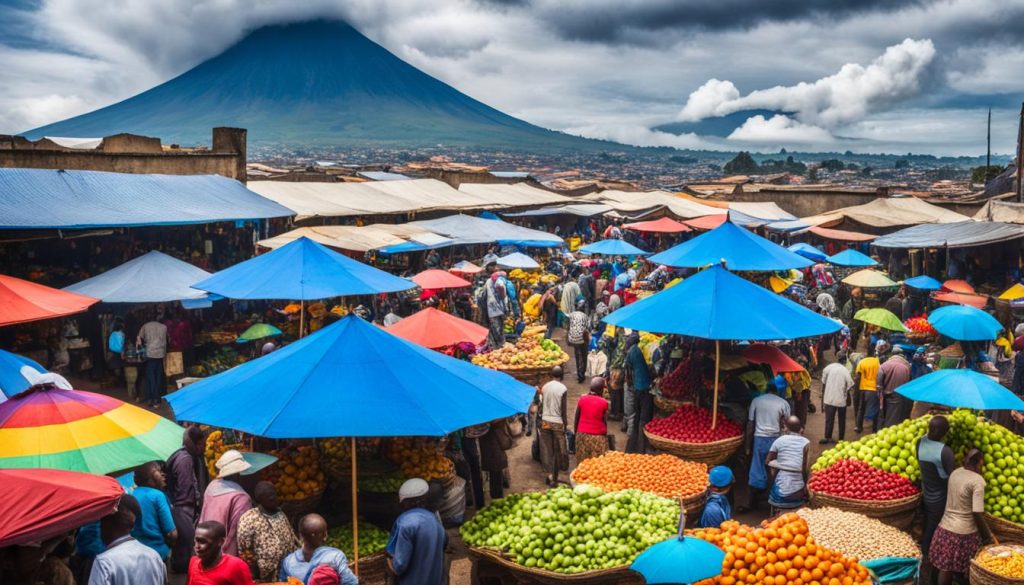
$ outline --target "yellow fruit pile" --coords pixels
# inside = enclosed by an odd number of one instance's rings
[[[528,272],[521,269],[514,269],[507,274],[508,278],[519,283],[523,283],[530,286],[534,286],[540,283],[549,284],[553,284],[557,283],[559,279],[556,275],[548,273],[532,272]]]
[[[1008,545],[998,545],[988,547],[981,551],[975,560],[981,567],[1000,576],[1012,579],[1024,579],[1024,546],[1012,544]]]
[[[788,513],[756,529],[731,521],[723,522],[720,528],[707,528],[693,531],[693,536],[710,542],[726,552],[722,575],[700,582],[699,585],[735,585],[746,584],[781,585],[870,585],[871,581],[867,570],[857,560],[820,546],[810,534],[807,523],[794,513]]]
[[[314,446],[301,446],[296,448],[271,451],[271,454],[278,457],[278,461],[263,471],[264,478],[275,484],[280,499],[284,501],[304,499],[325,490],[326,482],[324,474],[320,467],[320,452]]]
[[[485,354],[476,355],[472,359],[472,363],[486,368],[502,370],[517,370],[547,367],[563,364],[569,360],[569,356],[553,341],[534,336],[520,338],[514,345],[508,344],[498,349]]]
[[[231,449],[241,449],[242,444],[232,444],[226,443],[222,430],[216,430],[208,434],[204,455],[209,474],[211,479],[217,476],[216,463],[225,452]]]
[[[385,456],[394,463],[399,465],[404,476],[408,478],[418,477],[427,480],[444,480],[450,478],[454,473],[454,463],[443,454],[443,444],[434,439],[410,437],[398,437],[390,439],[385,448]]]
[[[331,462],[347,465],[351,462],[351,438],[338,437],[325,439],[319,442],[320,450],[324,457]],[[361,460],[377,457],[382,439],[373,437],[357,438],[356,443],[357,454]]]

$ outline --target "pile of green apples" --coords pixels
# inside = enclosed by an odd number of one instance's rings
[[[643,550],[678,533],[679,505],[671,500],[635,490],[606,493],[596,487],[581,485],[573,489],[557,488],[542,492],[517,494],[492,502],[461,528],[462,539],[470,546],[498,549],[515,559],[517,564],[570,574],[629,565]]]
[[[970,448],[979,448],[984,455],[982,473],[986,481],[985,496],[985,510],[994,516],[1024,525],[1024,438],[1000,425],[980,417],[974,411],[959,409],[946,416],[951,427],[944,441],[953,449],[958,465]],[[885,429],[852,442],[841,442],[821,455],[812,468],[816,471],[828,468],[842,459],[858,459],[876,468],[897,473],[916,483],[920,482],[921,474],[916,455],[916,446],[919,439],[926,434],[931,416],[926,415]]]
[[[389,533],[376,526],[361,520],[358,525],[359,552],[361,558],[384,551],[389,538]],[[326,545],[342,550],[351,563],[353,559],[353,532],[351,523],[330,529],[326,541]]]

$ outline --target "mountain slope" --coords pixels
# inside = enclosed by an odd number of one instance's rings
[[[529,150],[549,150],[626,148],[612,143],[579,138],[537,127],[501,112],[466,95],[406,63],[343,22],[317,21],[261,28],[217,56],[156,87],[111,106],[26,132],[26,136],[103,136],[122,131],[160,137],[166,142],[187,144],[208,142],[212,126],[247,127],[251,144],[355,147],[448,145]]]

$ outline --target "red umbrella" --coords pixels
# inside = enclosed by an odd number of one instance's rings
[[[723,224],[727,219],[727,214],[716,214],[714,215],[708,215],[684,221],[686,225],[694,229],[701,230],[711,230],[716,228]]]
[[[751,362],[768,364],[776,374],[786,372],[794,372],[803,371],[805,368],[786,354],[776,346],[764,344],[753,344],[746,347],[741,351],[744,358]]]
[[[82,312],[100,300],[94,298],[53,288],[5,275],[0,275],[0,326],[15,324],[63,316]]]
[[[684,224],[667,217],[663,217],[652,221],[645,221],[623,224],[624,228],[636,231],[655,233],[676,233],[692,231],[692,229]]]
[[[447,271],[438,269],[427,269],[413,276],[411,280],[425,290],[432,290],[452,288],[459,288],[471,286],[471,283]]]
[[[482,344],[488,334],[487,328],[477,324],[454,316],[434,308],[426,308],[385,329],[390,333],[407,340],[432,349],[455,345],[459,343],[468,342],[477,345]]]
[[[942,289],[954,293],[973,294],[976,292],[973,286],[964,280],[956,279],[951,279],[942,283]]]
[[[123,487],[112,477],[69,471],[49,469],[0,469],[0,485],[4,486],[6,497],[0,499],[0,548],[45,540],[102,518],[115,510],[119,499],[124,493]]]
[[[968,293],[954,292],[938,292],[932,296],[936,301],[970,306],[981,309],[987,305],[989,298],[988,296]]]

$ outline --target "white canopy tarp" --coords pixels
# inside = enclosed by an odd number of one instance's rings
[[[154,250],[110,270],[67,287],[64,290],[97,298],[106,303],[153,303],[205,299],[209,296],[207,292],[191,288],[192,285],[211,276],[209,272],[183,261]]]
[[[497,243],[501,244],[551,247],[563,245],[563,239],[551,233],[519,226],[499,220],[492,220],[461,214],[430,220],[410,222],[406,225],[420,228],[452,238],[455,244]]]
[[[511,207],[564,204],[572,203],[574,199],[523,183],[505,184],[471,183],[461,183],[458,191],[472,195],[497,207]]]
[[[627,213],[665,207],[675,216],[684,219],[690,219],[710,215],[718,215],[723,213],[722,209],[702,204],[673,194],[665,191],[629,192],[609,190],[587,195],[581,198],[593,202],[604,203],[612,207],[615,211]]]
[[[975,214],[974,219],[978,221],[992,221],[1017,224],[1024,224],[1024,203],[1019,203],[1007,201],[990,200]]]
[[[971,218],[944,208],[913,197],[903,198],[879,198],[862,205],[843,208],[815,216],[802,218],[801,222],[810,226],[815,226],[838,223],[845,219],[849,219],[865,225],[877,228],[886,228],[925,224],[936,224],[957,223],[971,220]]]

